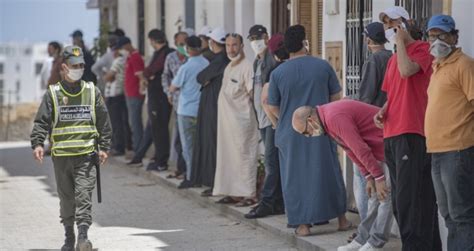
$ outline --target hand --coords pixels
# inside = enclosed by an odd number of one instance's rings
[[[103,151],[99,151],[98,153],[100,162],[100,166],[101,165],[105,164],[107,159],[108,159],[108,155],[107,152]]]
[[[387,198],[389,190],[386,185],[386,183],[385,179],[383,179],[375,182],[375,186],[377,194],[377,198],[381,201],[385,200]]]
[[[383,122],[385,113],[385,109],[383,108],[381,109],[380,109],[378,113],[375,115],[373,119],[375,124],[378,128],[383,129],[384,127]]]
[[[264,84],[262,88],[261,99],[262,105],[267,105],[268,103],[268,96],[269,84],[267,83],[265,84]]]
[[[376,188],[374,179],[370,178],[372,179],[367,180],[366,189],[367,194],[369,198],[371,197],[373,193],[376,193]]]
[[[41,164],[42,164],[44,155],[44,148],[41,146],[36,146],[34,150],[33,151],[33,155],[36,161],[37,161]]]
[[[169,104],[172,105],[173,105],[173,97],[171,96],[169,96],[168,99]]]
[[[400,25],[395,29],[397,29],[396,36],[396,44],[399,45],[402,43],[404,44],[405,42],[409,40],[410,35],[407,30],[407,29]]]

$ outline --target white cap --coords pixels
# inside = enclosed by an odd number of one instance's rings
[[[211,33],[207,36],[216,42],[220,44],[225,44],[225,38],[227,34],[227,33],[222,27],[218,27],[214,29],[213,29]]]
[[[399,6],[395,6],[387,9],[379,14],[379,18],[382,23],[385,16],[387,16],[391,19],[398,19],[401,17],[405,19],[405,20],[409,20],[410,18],[409,14],[403,7]]]
[[[204,26],[204,28],[203,26],[197,35],[200,36],[206,36],[206,37],[210,35],[208,34],[212,32],[212,28],[208,26]]]
[[[190,28],[184,28],[186,29],[182,30],[188,34],[188,36],[192,36],[196,34],[195,33],[194,29]]]

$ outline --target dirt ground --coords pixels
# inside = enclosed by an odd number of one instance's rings
[[[29,140],[31,131],[32,130],[34,118],[36,114],[39,104],[35,103],[30,103],[26,104],[20,104],[13,106],[10,108],[5,107],[1,107],[0,120],[0,141],[20,141]]]

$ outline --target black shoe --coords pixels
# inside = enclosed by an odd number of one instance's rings
[[[192,182],[187,180],[183,180],[181,184],[178,187],[178,189],[184,189],[191,188],[192,186]]]
[[[87,233],[88,231],[89,226],[87,225],[79,225],[78,228],[78,239],[76,247],[76,251],[92,251],[92,244],[88,239]]]
[[[262,218],[273,214],[273,209],[261,203],[256,207],[255,207],[248,213],[244,215],[245,218],[250,219]]]
[[[143,165],[143,164],[141,160],[133,159],[131,161],[127,163],[127,166],[136,168],[144,166]]]
[[[168,170],[168,166],[159,166],[158,165],[157,170],[161,172],[164,171]]]
[[[155,162],[151,162],[147,165],[146,170],[149,171],[160,171],[158,170],[158,166]]]
[[[201,194],[202,197],[208,197],[212,196],[212,193],[213,189],[211,188],[204,190]]]
[[[66,238],[65,239],[64,244],[61,248],[61,251],[74,251],[75,239],[74,227],[72,226],[65,226],[65,234]]]
[[[284,206],[275,206],[273,211],[272,215],[281,215],[285,214],[285,211]]]

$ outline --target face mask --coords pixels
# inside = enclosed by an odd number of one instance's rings
[[[317,137],[322,135],[323,134],[323,130],[322,130],[320,125],[318,128],[315,128],[310,122],[309,125],[313,130],[312,129],[312,134],[309,136],[313,137]]]
[[[238,54],[234,57],[231,57],[229,54],[228,57],[231,61],[238,61],[236,60],[240,59],[240,53]]]
[[[177,51],[182,55],[187,56],[187,52],[186,51],[185,46],[177,46]]]
[[[84,69],[68,69],[67,77],[72,80],[74,81],[78,81],[77,80],[81,79],[82,75],[83,75]]]
[[[391,43],[395,43],[396,39],[396,33],[394,28],[390,28],[390,29],[385,30],[385,36],[387,40]]]
[[[439,39],[438,39],[430,45],[430,54],[432,55],[437,59],[439,59],[447,57],[452,51],[452,46],[445,42]]]
[[[253,48],[254,53],[258,55],[263,52],[266,48],[265,41],[262,39],[258,40],[255,40],[250,43],[252,50]]]
[[[124,57],[128,57],[129,53],[128,51],[124,49],[120,49],[119,51],[120,52],[118,53]]]

